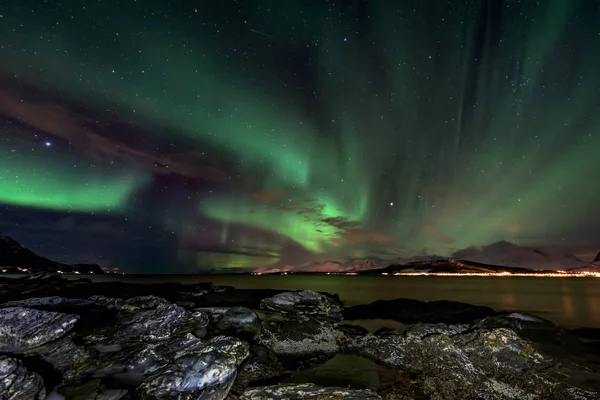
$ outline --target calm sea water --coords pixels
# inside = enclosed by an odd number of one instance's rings
[[[129,275],[123,276],[109,275],[107,276],[95,276],[94,280],[115,280],[144,283],[177,282],[185,284],[204,282],[211,282],[216,285],[229,286],[244,289],[263,289],[298,290],[307,289],[337,294],[346,306],[361,304],[367,304],[380,299],[411,298],[425,301],[442,300],[451,300],[492,307],[497,310],[520,311],[543,317],[569,328],[586,326],[600,328],[600,278],[564,278],[504,277],[470,277],[370,276],[304,276],[300,275],[246,276],[217,275],[213,276],[191,275]]]

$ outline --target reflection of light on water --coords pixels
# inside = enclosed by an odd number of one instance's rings
[[[586,291],[586,296],[585,296],[588,308],[588,312],[587,316],[597,325],[600,320],[600,294],[594,291],[592,287],[588,287]]]
[[[569,285],[564,280],[561,285],[563,316],[570,321],[572,321],[575,319],[575,309],[572,296]]]
[[[492,277],[527,277],[550,278],[573,278],[584,277],[582,278],[596,277],[600,278],[600,272],[590,272],[568,273],[563,271],[549,272],[543,272],[535,273],[537,272],[525,273],[513,273],[505,271],[506,272],[492,273],[483,272],[481,273],[464,273],[442,272],[396,272],[392,274],[395,276],[435,276],[458,277],[467,277],[471,276],[475,277],[479,276],[483,277],[487,276]]]

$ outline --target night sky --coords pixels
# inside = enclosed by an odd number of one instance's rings
[[[59,1],[19,0],[0,4],[0,230],[42,255],[66,262],[93,262],[137,272],[187,272],[226,268],[233,270],[351,257],[401,257],[422,254],[449,255],[459,249],[506,239],[521,244],[597,252],[600,246],[600,3],[596,0],[327,1],[323,0],[116,1]]]

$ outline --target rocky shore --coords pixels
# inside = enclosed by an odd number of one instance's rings
[[[537,317],[516,313],[500,313],[488,308],[453,302],[424,302],[401,299],[345,308],[336,296],[309,291],[242,290],[209,285],[94,283],[86,279],[66,280],[49,274],[17,279],[0,278],[0,400],[101,400],[342,399],[435,400],[472,399],[597,399],[600,388],[600,331],[593,329],[566,330]],[[367,331],[361,320],[393,320],[404,328]]]

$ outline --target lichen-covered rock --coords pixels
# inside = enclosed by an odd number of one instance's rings
[[[246,340],[256,340],[260,334],[261,325],[256,313],[250,309],[245,307],[233,307],[225,312],[221,317],[216,325],[218,330],[224,334],[234,336]]]
[[[0,309],[0,352],[9,353],[18,353],[31,349],[60,338],[72,330],[79,317],[75,315],[52,312],[19,307],[8,307]]]
[[[21,362],[15,359],[0,355],[0,399],[5,400],[41,400],[45,398],[46,394],[42,378],[38,374],[29,372],[22,364]]]
[[[284,292],[262,300],[260,305],[261,309],[275,311],[285,314],[290,318],[297,318],[303,316],[310,316],[314,318],[337,322],[342,321],[341,307],[338,301],[331,297],[309,290],[297,292]]]
[[[443,400],[474,398],[481,399],[575,399],[571,388],[561,383],[550,383],[545,372],[553,367],[552,363],[512,331],[504,328],[490,330],[470,329],[466,326],[447,326],[438,323],[437,325],[418,325],[403,332],[378,335],[370,334],[357,340],[356,347],[361,355],[388,366],[408,372],[419,378],[415,382],[421,392],[433,400]]]
[[[342,334],[336,330],[332,324],[322,321],[311,319],[304,320],[270,320],[262,322],[262,329],[258,342],[278,355],[302,358],[311,357],[317,355],[333,355],[341,350],[339,342]]]
[[[322,400],[326,399],[345,400],[381,400],[381,397],[375,392],[368,390],[355,390],[343,388],[331,387],[323,387],[312,384],[289,384],[285,385],[281,385],[261,387],[245,391],[239,400]]]
[[[157,370],[145,380],[138,388],[137,392],[141,399],[188,400],[221,400],[226,397],[235,379],[237,368],[248,355],[248,344],[232,337],[219,336],[197,347],[187,348],[173,354],[171,361],[165,366]]]

